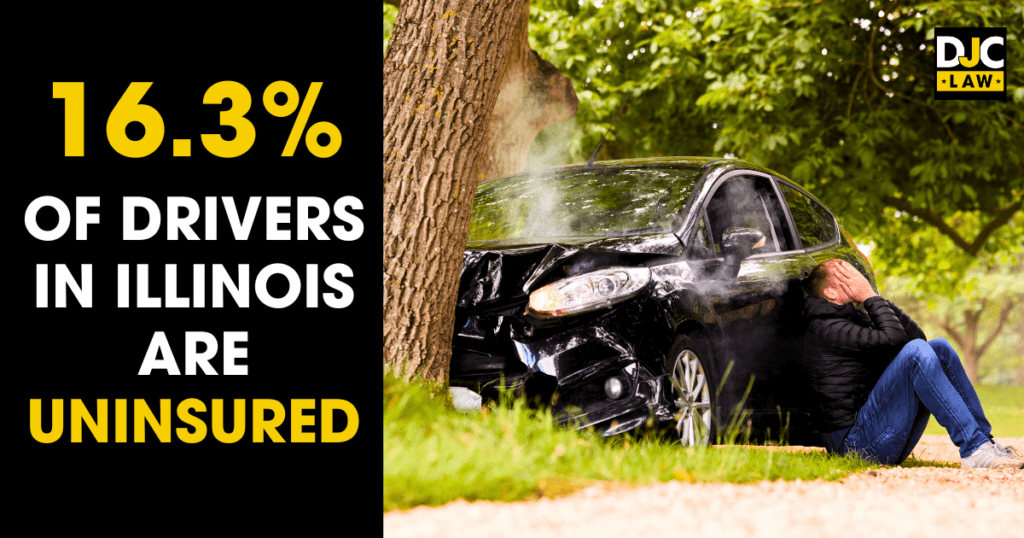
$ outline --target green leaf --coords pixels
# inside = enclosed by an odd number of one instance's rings
[[[791,173],[792,179],[798,183],[805,184],[810,181],[812,172],[812,167],[809,162],[803,161],[794,167]]]
[[[897,219],[881,197],[895,196],[932,211],[964,237],[976,237],[992,215],[962,210],[966,207],[1005,207],[1024,194],[1024,154],[1020,150],[1024,85],[1008,79],[1008,100],[935,102],[958,139],[955,144],[937,115],[918,102],[884,97],[865,74],[853,88],[860,67],[845,62],[867,58],[870,33],[851,23],[853,18],[867,18],[873,26],[907,30],[873,40],[877,77],[898,68],[900,76],[884,85],[919,101],[931,103],[929,79],[910,74],[934,72],[934,51],[920,51],[919,46],[934,47],[934,27],[1008,27],[1009,70],[1018,69],[1020,13],[996,3],[939,0],[907,8],[893,21],[881,20],[863,4],[840,2],[803,2],[803,7],[744,1],[669,2],[604,0],[602,8],[572,0],[534,0],[531,4],[530,44],[540,57],[563,69],[579,97],[578,134],[564,137],[570,160],[585,160],[584,148],[594,146],[617,107],[619,94],[633,93],[630,108],[616,122],[613,154],[623,157],[734,154],[770,169],[791,171],[794,181],[805,183],[837,216],[854,239],[877,245],[870,255],[880,277],[896,272],[914,280],[913,289],[923,297],[953,291],[967,272],[996,265],[1005,257],[1019,263],[1024,237],[1024,211],[991,234],[978,256],[970,256],[927,222],[905,215]],[[608,39],[614,39],[607,53],[595,51]],[[625,56],[643,46],[648,50],[631,60]],[[952,265],[941,271],[936,266],[944,258]],[[549,40],[553,29],[558,31],[557,43]],[[654,29],[640,24],[653,19]],[[887,65],[898,56],[899,66]]]
[[[865,150],[860,153],[860,157],[863,168],[870,169],[874,158],[874,153],[869,150]]]

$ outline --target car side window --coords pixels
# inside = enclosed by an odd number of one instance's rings
[[[691,251],[692,255],[702,258],[713,258],[709,236],[705,223],[705,217],[702,211],[691,243]]]
[[[779,203],[769,180],[759,176],[737,176],[729,179],[719,186],[710,200],[706,209],[711,228],[710,232],[715,246],[716,257],[721,255],[722,234],[727,229],[732,227],[751,228],[760,231],[766,238],[765,246],[754,252],[758,254],[791,250],[786,233],[779,216],[783,214]]]
[[[779,182],[780,189],[790,209],[803,249],[812,248],[829,243],[836,239],[836,229],[834,218],[821,206],[795,189]]]

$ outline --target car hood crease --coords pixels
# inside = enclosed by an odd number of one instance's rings
[[[521,301],[535,289],[546,283],[553,274],[565,277],[619,264],[634,265],[652,259],[665,256],[678,243],[672,233],[647,237],[643,241],[651,245],[648,252],[636,252],[638,238],[608,238],[584,240],[567,240],[554,243],[511,248],[467,250],[464,255],[457,306],[466,309],[487,309]]]

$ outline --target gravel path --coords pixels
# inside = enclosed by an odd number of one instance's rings
[[[928,468],[892,468],[858,474],[839,482],[761,482],[753,485],[668,483],[630,489],[607,490],[597,485],[563,498],[514,503],[474,502],[459,501],[437,508],[424,507],[384,514],[384,535],[392,538],[445,536],[465,538],[575,536],[619,538],[667,531],[718,538],[736,536],[775,536],[792,538],[871,533],[886,537],[953,536],[1018,536],[1024,525],[1024,470],[987,470]],[[959,462],[956,448],[946,436],[928,435],[914,451],[918,458]],[[1000,442],[1024,448],[1024,438],[1000,438]]]

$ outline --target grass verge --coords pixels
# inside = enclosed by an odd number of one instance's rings
[[[384,511],[427,505],[439,505],[458,499],[511,501],[568,494],[598,482],[632,485],[671,481],[743,483],[779,479],[789,480],[838,479],[879,465],[852,457],[831,456],[822,452],[799,453],[743,447],[685,449],[668,440],[620,436],[604,439],[588,431],[573,431],[555,425],[548,411],[531,410],[520,400],[507,407],[491,407],[478,414],[463,414],[451,408],[446,391],[421,384],[407,384],[385,374],[383,388],[383,469]],[[929,465],[923,462],[908,462],[912,466]]]
[[[1024,437],[1024,388],[1011,386],[976,385],[975,389],[986,417],[992,426],[992,434],[997,437]],[[926,429],[924,434],[947,434],[946,429],[937,423],[933,415]]]

